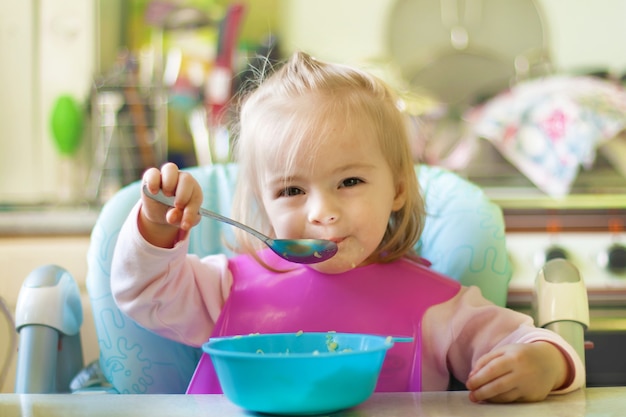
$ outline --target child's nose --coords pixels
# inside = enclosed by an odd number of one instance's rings
[[[339,218],[339,206],[335,200],[331,197],[318,195],[310,197],[308,218],[309,222],[316,224],[326,224],[336,222]]]

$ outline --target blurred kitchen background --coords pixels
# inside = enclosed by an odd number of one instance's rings
[[[185,166],[229,161],[229,112],[239,90],[266,59],[279,60],[298,48],[323,59],[361,65],[380,75],[399,90],[415,126],[413,144],[414,160],[450,168],[480,185],[504,210],[514,274],[511,286],[511,306],[525,308],[537,269],[551,256],[573,259],[587,281],[591,302],[610,322],[626,336],[626,251],[623,232],[626,221],[626,138],[622,135],[626,122],[626,0],[61,0],[0,0],[0,262],[4,275],[0,280],[0,298],[13,312],[20,283],[35,267],[52,262],[67,268],[84,288],[85,258],[90,232],[102,204],[120,187],[139,178],[145,168],[169,160]],[[82,333],[88,361],[98,358],[94,330],[88,325]],[[0,356],[11,350],[3,335],[12,328],[0,320]],[[12,391],[13,375],[1,368],[0,391]],[[84,309],[89,323],[89,301],[85,294]]]
[[[557,150],[536,169],[531,160],[543,145],[538,137],[513,149],[497,139],[494,124],[505,130],[508,121],[524,110],[509,105],[509,115],[477,105],[519,83],[548,76],[595,74],[621,85],[626,66],[626,29],[621,23],[626,15],[626,1],[602,0],[592,3],[582,0],[380,0],[364,6],[358,1],[250,0],[239,2],[224,0],[49,0],[14,2],[0,1],[0,92],[2,100],[0,115],[0,208],[7,210],[36,206],[97,206],[123,185],[138,178],[146,167],[170,160],[185,166],[228,160],[228,132],[221,128],[225,118],[212,114],[225,108],[239,85],[250,75],[249,66],[259,65],[258,54],[280,59],[295,49],[303,49],[325,59],[368,66],[404,92],[409,111],[419,118],[414,142],[416,160],[447,166],[501,192],[536,189],[543,195],[562,198],[572,191],[580,166],[591,167],[596,151],[624,122],[602,113],[595,122],[605,136],[584,138],[590,151]],[[563,90],[562,99],[572,101],[569,111],[580,112],[587,109],[585,87],[576,80],[561,80],[559,84],[550,79],[547,87]],[[595,109],[621,97],[603,82],[604,95],[597,94]],[[552,167],[559,158],[579,159],[566,167]],[[603,154],[601,164],[623,147],[616,145]],[[613,158],[614,169],[624,174],[624,164]],[[519,95],[535,101],[533,94],[522,90]],[[543,107],[562,105],[547,100]],[[617,178],[605,178],[613,186]]]

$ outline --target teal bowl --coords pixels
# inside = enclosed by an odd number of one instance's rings
[[[264,413],[288,415],[308,415],[328,413],[356,406],[369,398],[374,391],[387,350],[393,346],[394,338],[362,334],[323,332],[299,332],[295,333],[265,334],[212,339],[203,345],[203,350],[210,355],[223,391],[230,401],[247,410]]]

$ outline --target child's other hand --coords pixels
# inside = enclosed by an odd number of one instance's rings
[[[562,386],[566,379],[568,371],[567,361],[559,349],[550,343],[546,342],[536,342],[525,344],[513,344],[500,347],[480,358],[471,372],[465,386],[470,390],[470,399],[475,402],[484,401],[498,403],[521,401],[526,402],[540,401],[546,398],[551,391]]]
[[[151,244],[162,247],[171,247],[179,238],[180,231],[186,233],[200,221],[199,209],[202,202],[202,192],[198,183],[190,174],[180,171],[174,163],[167,163],[161,169],[151,168],[144,173],[143,182],[151,193],[156,193],[160,188],[166,196],[175,196],[175,207],[171,208],[153,200],[142,193],[142,205],[138,222],[141,234]]]

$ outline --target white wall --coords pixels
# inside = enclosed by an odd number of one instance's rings
[[[572,70],[590,68],[605,68],[620,74],[626,72],[626,0],[537,0],[547,16],[554,61],[557,67],[564,70]]]

